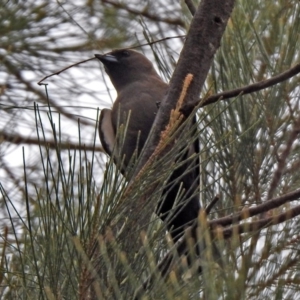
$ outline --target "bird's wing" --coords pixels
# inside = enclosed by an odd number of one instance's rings
[[[115,132],[112,123],[111,115],[112,111],[109,109],[102,109],[100,116],[99,125],[99,134],[102,145],[106,153],[110,156],[112,155],[113,149],[115,142]]]
[[[198,126],[196,126],[195,129],[194,134],[196,134],[198,136],[196,140],[194,142],[192,146],[192,150],[190,149],[191,152],[188,154],[191,155],[196,152],[197,156],[195,163],[196,164],[195,175],[198,188],[199,190],[200,188],[200,150],[200,143]],[[196,115],[194,115],[192,121],[192,125],[196,125],[197,123]]]

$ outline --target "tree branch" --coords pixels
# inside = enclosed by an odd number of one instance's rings
[[[266,212],[270,210],[278,207],[288,202],[298,200],[300,197],[300,189],[298,189],[294,191],[279,197],[268,200],[257,206],[249,208],[245,208],[240,212],[233,215],[209,221],[209,222],[208,226],[212,227],[219,226],[225,226],[233,224],[250,217]]]
[[[44,77],[36,83],[39,85],[46,85],[42,82],[49,78],[53,76],[58,75],[63,72],[73,67],[97,58],[93,57],[88,59],[87,59],[70,65],[56,72],[50,74]],[[123,49],[131,49],[140,48],[144,46],[148,46],[165,41],[171,39],[180,38],[184,38],[187,36],[185,35],[180,35],[176,36],[167,37],[157,40],[151,41],[153,42],[148,42],[144,44],[137,44],[139,45],[129,47]]]
[[[130,183],[134,182],[134,179],[150,157],[154,151],[160,139],[160,134],[165,128],[169,121],[171,110],[175,108],[181,92],[182,84],[188,73],[193,74],[193,79],[185,97],[193,103],[198,99],[200,93],[211,65],[214,55],[220,44],[221,38],[225,30],[229,17],[234,5],[234,0],[202,0],[200,5],[191,23],[190,30],[188,34],[176,68],[170,83],[170,87],[166,96],[163,100],[158,111],[156,118],[153,125],[153,129],[147,141],[135,172]]]
[[[279,224],[300,215],[300,205],[297,206],[285,212],[278,215],[252,222],[237,225],[227,228],[216,227],[216,225],[228,225],[241,220],[263,212],[264,210],[277,207],[289,201],[298,200],[300,196],[300,188],[298,190],[274,199],[266,201],[265,203],[256,207],[248,209],[247,211],[243,211],[239,214],[234,216],[217,219],[213,221],[208,221],[207,226],[210,228],[216,228],[212,230],[213,236],[220,237],[220,236],[226,239],[230,238],[233,234],[239,234],[255,232],[270,226]],[[169,252],[165,256],[161,262],[157,265],[157,269],[164,279],[168,273],[175,262],[176,257],[185,254],[188,248],[186,241],[190,236],[197,237],[196,231],[198,226],[198,225],[188,228],[183,238],[179,240]],[[136,291],[136,297],[142,294],[142,292],[150,287],[152,283],[154,274],[155,276],[157,271],[150,275]]]
[[[272,198],[282,176],[284,170],[287,164],[286,161],[289,155],[292,150],[292,147],[298,136],[300,132],[300,118],[298,118],[295,122],[293,126],[292,132],[291,132],[287,141],[284,149],[281,154],[278,158],[277,167],[273,175],[268,192],[267,196],[267,200],[268,199]]]
[[[189,10],[192,15],[193,16],[194,16],[196,12],[196,8],[191,0],[185,0],[185,3]]]
[[[67,118],[77,122],[77,118],[74,118],[73,114],[69,113],[66,111],[60,106],[56,105],[56,103],[39,90],[35,89],[31,83],[26,80],[25,79],[19,69],[10,61],[5,57],[0,55],[0,60],[2,60],[4,64],[11,74],[13,74],[19,81],[20,82],[25,85],[26,89],[31,92],[38,97],[43,101],[46,103],[50,103],[50,106],[54,107],[57,111],[59,113],[67,117]],[[46,79],[47,78],[57,74],[57,75],[61,72],[73,66],[73,65],[70,66],[60,71],[45,77],[39,83]],[[92,123],[82,119],[80,123],[87,125],[91,125]],[[86,60],[76,64],[84,63],[82,62],[88,61]]]
[[[157,16],[157,14],[152,14],[148,11],[146,9],[142,10],[142,11],[131,8],[126,5],[122,3],[115,2],[108,0],[102,0],[103,3],[109,4],[118,9],[124,10],[128,12],[129,13],[139,16],[142,16],[156,22],[162,22],[170,25],[174,25],[178,26],[185,27],[185,25],[184,21],[180,19],[176,19],[162,18]]]
[[[46,140],[40,140],[33,138],[26,137],[16,134],[9,134],[5,132],[1,131],[3,132],[0,132],[0,142],[4,141],[19,145],[19,144],[36,145],[47,147],[53,149],[57,149],[58,146],[62,151],[63,149],[76,150],[93,151],[100,152],[104,152],[103,148],[102,147],[98,147],[91,145],[81,145],[70,142],[61,143],[57,144],[58,143],[53,140],[48,141]]]
[[[300,73],[300,64],[296,64],[296,65],[288,70],[273,77],[269,79],[260,81],[256,83],[239,88],[233,90],[227,91],[210,96],[205,99],[198,99],[194,101],[189,101],[185,104],[181,110],[184,115],[188,115],[194,108],[200,104],[200,108],[216,102],[220,100],[224,100],[239,96],[240,95],[244,95],[259,91],[277,84],[289,79]]]
[[[218,195],[220,194],[216,195],[213,199],[207,206],[205,209],[206,214],[209,215],[209,214],[212,209],[220,199],[220,195]]]
[[[266,218],[253,222],[252,222],[241,224],[236,225],[229,228],[226,228],[221,231],[221,235],[222,233],[225,240],[226,239],[230,238],[233,234],[237,234],[250,233],[258,231],[262,229],[270,226],[279,224],[291,219],[292,219],[297,216],[300,215],[300,205],[297,206],[285,212],[278,215]],[[213,232],[215,235],[219,235],[220,233],[219,228]]]
[[[39,85],[43,85],[43,83],[41,83],[50,77],[55,76],[53,75],[58,75],[63,72],[70,68],[74,67],[72,66],[76,66],[78,65],[89,61],[95,59],[95,57],[91,58],[90,58],[68,66],[56,72],[46,76],[40,80],[37,84]]]

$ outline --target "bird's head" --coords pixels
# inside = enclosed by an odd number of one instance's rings
[[[117,91],[119,91],[125,86],[135,81],[140,80],[147,79],[152,76],[158,76],[151,62],[145,56],[138,52],[133,50],[125,49],[117,49],[119,50],[114,50],[106,54],[95,54],[95,57],[100,60],[103,64],[106,72],[109,76],[113,84]]]

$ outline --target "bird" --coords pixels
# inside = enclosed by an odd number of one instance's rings
[[[151,61],[141,53],[131,49],[117,49],[105,54],[95,54],[96,58],[101,62],[117,93],[117,97],[111,109],[102,109],[99,120],[99,134],[102,145],[106,153],[114,158],[114,162],[121,170],[122,174],[126,177],[133,161],[139,157],[147,139],[159,108],[159,104],[167,93],[169,86],[157,73]],[[192,224],[197,218],[201,207],[199,197],[199,140],[195,139],[191,144],[184,147],[176,157],[177,166],[170,176],[162,192],[161,198],[157,205],[156,214],[161,218],[175,243],[181,238],[186,227]],[[121,125],[127,127],[123,141],[118,141],[118,131]],[[191,135],[195,135],[196,120],[194,116],[190,125],[191,129]],[[178,204],[178,196],[179,192],[181,196]]]

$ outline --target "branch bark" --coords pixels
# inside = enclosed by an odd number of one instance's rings
[[[297,216],[300,215],[300,205],[297,206],[285,212],[278,215],[262,219],[254,222],[250,222],[248,223],[235,225],[235,226],[223,229],[222,232],[224,239],[226,239],[230,238],[233,234],[237,234],[250,233],[258,231],[262,229],[270,226],[279,224],[291,219],[292,219]],[[218,235],[218,232],[214,233]]]
[[[186,99],[193,103],[199,99],[199,95],[204,83],[211,65],[214,55],[220,44],[221,39],[226,27],[231,12],[234,6],[234,0],[202,0],[196,12],[192,21],[188,35],[175,70],[170,83],[170,87],[166,96],[163,100],[154,122],[152,132],[149,136],[140,158],[139,163],[133,176],[131,182],[132,183],[139,172],[151,156],[155,149],[160,139],[160,134],[165,128],[169,121],[171,110],[175,108],[181,92],[183,82],[188,74],[193,74],[193,79],[187,92]]]
[[[244,208],[242,211],[231,216],[227,216],[219,219],[212,220],[208,222],[210,227],[221,226],[227,226],[253,216],[266,212],[270,210],[278,207],[288,202],[294,201],[299,199],[300,197],[300,189],[298,189],[294,191],[286,194],[282,196],[275,198],[269,200],[264,202],[261,204],[251,208]]]
[[[300,205],[288,210],[285,212],[278,215],[262,219],[257,221],[240,224],[225,228],[215,228],[218,225],[229,225],[234,222],[238,222],[244,219],[261,213],[265,211],[279,206],[287,202],[300,199],[300,189],[284,195],[280,197],[269,200],[262,204],[256,207],[248,209],[247,211],[243,211],[237,215],[214,220],[207,223],[208,228],[214,228],[212,232],[214,236],[222,237],[226,239],[230,238],[233,234],[253,233],[270,226],[282,223],[295,217],[300,215]],[[185,236],[174,245],[157,266],[157,269],[163,278],[165,278],[170,270],[175,261],[177,254],[181,255],[185,254],[188,249],[186,242],[189,237],[196,235],[197,225],[192,227],[187,230]],[[136,291],[136,298],[152,285],[153,275],[157,273],[155,271],[152,276],[151,274]]]
[[[296,65],[288,70],[270,78],[269,79],[260,81],[253,84],[249,85],[239,88],[212,95],[205,99],[198,99],[195,101],[189,101],[183,106],[181,110],[184,115],[188,115],[194,108],[200,104],[200,107],[202,107],[215,103],[220,100],[224,100],[239,96],[248,94],[262,90],[282,82],[291,78],[300,73],[300,64],[296,64]]]

